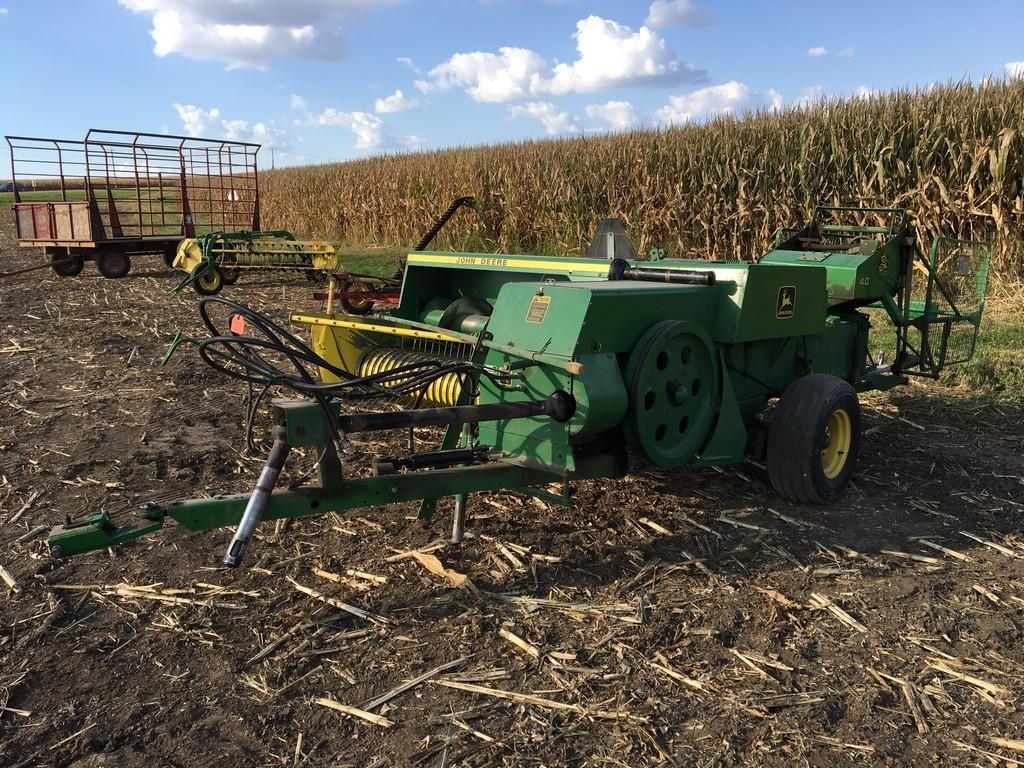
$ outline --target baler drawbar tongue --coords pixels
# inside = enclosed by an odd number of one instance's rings
[[[275,440],[254,490],[250,495],[220,496],[205,501],[211,510],[222,499],[226,505],[214,515],[196,515],[190,502],[177,502],[164,507],[145,505],[138,514],[151,522],[117,527],[105,511],[57,526],[50,531],[49,542],[55,556],[69,556],[112,546],[153,532],[162,527],[164,517],[170,516],[191,529],[198,530],[232,524],[234,515],[226,510],[244,500],[244,508],[237,516],[237,527],[223,559],[224,564],[234,568],[240,565],[247,545],[257,524],[267,516],[268,507],[274,511],[273,519],[315,514],[320,502],[314,497],[306,507],[288,491],[274,492],[277,479],[291,448],[309,445],[326,435],[307,426],[322,417],[318,407],[306,401],[274,400],[278,423],[274,429]],[[540,417],[547,417],[557,423],[564,423],[574,416],[577,401],[565,391],[556,391],[546,399],[515,403],[498,403],[338,416],[339,404],[336,400],[330,406],[337,423],[344,431],[362,432]],[[325,464],[336,466],[337,501],[345,506],[362,506],[368,488],[375,494],[387,483],[389,493],[396,481],[403,482],[411,473],[387,478],[398,470],[486,464],[493,459],[492,451],[484,446],[449,451],[417,453],[385,460],[377,465],[378,477],[350,481],[341,479],[341,462],[332,440],[317,445],[324,451]],[[343,497],[351,492],[356,503],[350,504]],[[414,496],[422,496],[428,487],[423,484]]]
[[[48,544],[54,557],[69,556],[115,546],[122,543],[154,532],[163,526],[163,516],[148,523],[140,524],[132,523],[116,527],[107,512],[102,511],[73,521],[69,519],[63,524],[52,528],[48,537]]]

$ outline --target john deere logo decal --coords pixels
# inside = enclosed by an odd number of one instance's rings
[[[777,302],[776,315],[777,319],[786,319],[792,317],[795,311],[795,286],[783,286],[779,289]]]

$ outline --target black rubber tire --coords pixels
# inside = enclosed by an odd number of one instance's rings
[[[839,498],[845,490],[855,470],[861,442],[860,410],[856,392],[847,381],[828,374],[810,374],[793,381],[786,389],[774,412],[769,429],[767,464],[770,480],[776,491],[793,502],[809,504],[829,504]],[[831,415],[838,409],[845,409],[850,423],[850,444],[844,465],[836,477],[827,478],[822,462],[822,452],[825,447],[826,426]]]
[[[176,257],[177,252],[174,248],[163,251],[162,258],[163,262],[167,268],[173,268],[173,263]]]
[[[128,274],[131,266],[129,257],[126,253],[114,250],[105,250],[97,253],[94,259],[99,273],[104,277],[110,279],[122,278]]]
[[[338,301],[348,314],[360,316],[369,314],[374,309],[374,301],[371,299],[364,300],[343,298]],[[339,290],[343,292],[357,292],[366,287],[357,281],[348,281],[338,285]]]
[[[74,253],[68,253],[67,251],[47,249],[46,253],[51,264],[52,269],[58,276],[65,277],[74,277],[81,273],[84,267],[84,260],[80,254]]]
[[[373,309],[373,301],[361,301],[357,300],[341,299],[340,302],[347,314],[360,316],[369,314]]]
[[[208,271],[208,266],[204,263],[198,265],[193,269],[192,274],[193,279],[192,286],[199,295],[204,296],[210,296],[219,294],[223,288],[225,282],[223,271],[216,265],[212,266],[213,279],[205,283],[202,282],[199,275]]]

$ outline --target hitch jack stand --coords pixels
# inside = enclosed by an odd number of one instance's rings
[[[254,490],[249,499],[223,560],[224,564],[233,568],[241,564],[245,548],[256,526],[262,518],[290,449],[286,439],[287,433],[283,427],[277,426],[274,430],[274,442]]]
[[[454,544],[461,544],[464,538],[473,535],[465,533],[465,528],[467,504],[468,494],[457,494],[455,497],[455,504],[453,516],[453,521],[452,534],[449,543]]]

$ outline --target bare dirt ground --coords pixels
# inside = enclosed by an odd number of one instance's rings
[[[502,492],[471,499],[473,540],[432,551],[444,565],[472,579],[480,593],[454,588],[413,559],[386,559],[442,539],[450,522],[446,513],[424,528],[409,504],[296,522],[280,532],[264,525],[244,569],[229,571],[219,565],[230,531],[191,534],[172,524],[150,539],[49,566],[42,526],[99,509],[125,510],[144,501],[250,489],[263,458],[242,455],[241,386],[210,371],[186,348],[164,369],[157,363],[176,330],[198,330],[193,294],[166,296],[176,279],[154,258],[120,281],[103,280],[88,266],[80,278],[60,279],[45,270],[0,282],[0,560],[18,586],[0,585],[0,762],[5,766],[648,766],[967,766],[1024,764],[1024,652],[1021,629],[1024,618],[1024,412],[1018,407],[923,384],[864,398],[866,436],[859,473],[846,500],[829,509],[792,506],[770,491],[760,467],[664,473],[640,467],[627,480],[581,483],[572,512]],[[257,286],[244,280],[227,294],[272,311],[312,305],[309,285]],[[34,263],[38,254],[17,251],[4,210],[0,258],[4,270]],[[373,711],[373,723],[324,707],[316,698]],[[296,585],[368,611],[369,620],[328,605]],[[431,677],[375,707],[373,698],[432,671]]]

